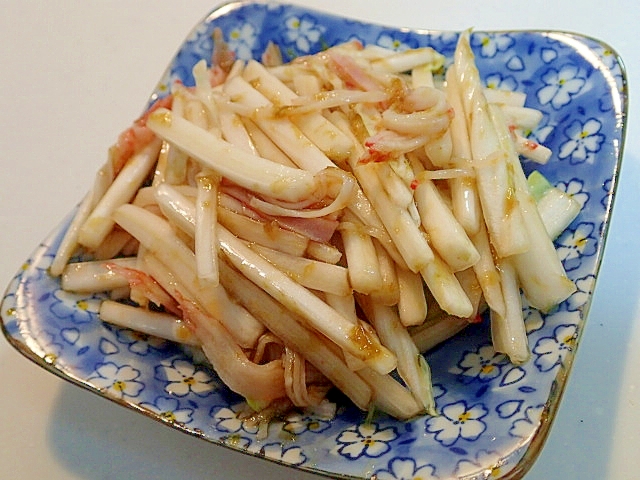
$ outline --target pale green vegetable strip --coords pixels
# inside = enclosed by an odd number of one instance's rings
[[[149,117],[146,125],[160,137],[174,144],[222,176],[244,187],[262,194],[288,201],[297,201],[308,198],[316,188],[316,181],[311,173],[295,168],[291,168],[248,153],[184,119],[176,116],[171,111],[164,109],[157,109]]]
[[[398,309],[400,320],[404,326],[413,326],[422,324],[425,320],[428,310],[427,302],[425,296],[422,278],[419,274],[397,266],[396,273],[399,289],[399,294]]]
[[[484,216],[492,243],[499,258],[526,251],[530,246],[520,209],[518,208],[512,176],[512,167],[508,166],[507,154],[503,149],[491,120],[487,103],[469,42],[469,34],[461,34],[454,56],[457,79],[471,141],[473,164],[476,174],[476,182]]]
[[[109,188],[104,194],[78,231],[78,243],[90,249],[96,249],[111,231],[114,225],[111,215],[116,208],[132,200],[155,163],[160,147],[160,141],[152,141],[149,145],[129,160],[118,174]]]
[[[433,414],[435,410],[435,405],[431,383],[430,369],[424,359],[420,360],[421,355],[404,326],[401,322],[396,312],[392,307],[381,305],[365,298],[358,297],[360,303],[367,314],[367,317],[380,337],[381,342],[395,354],[398,360],[397,372],[425,411]]]
[[[154,312],[143,308],[126,305],[122,303],[109,300],[106,300],[101,303],[99,313],[99,318],[106,322],[175,342],[188,345],[198,346],[199,342],[182,320],[169,314],[158,312]]]
[[[433,248],[438,252],[440,256],[451,268],[455,272],[471,267],[479,260],[480,256],[461,224],[457,220],[442,197],[439,190],[431,180],[420,178],[414,192],[415,199],[423,226],[429,237]]]
[[[531,247],[528,251],[515,255],[512,260],[517,273],[520,285],[530,305],[544,312],[548,311],[567,298],[576,290],[575,284],[568,278],[552,242],[540,217],[535,201],[529,191],[527,180],[518,157],[513,148],[513,144],[500,109],[494,105],[491,109],[493,127],[499,129],[500,139],[504,149],[508,151],[508,161],[513,174],[516,195],[519,208],[525,220],[526,233],[530,239]]]
[[[246,246],[221,225],[219,233],[220,249],[234,266],[252,281],[279,302],[304,318],[308,324],[325,335],[345,351],[362,360],[381,374],[385,374],[394,369],[396,365],[396,359],[379,341],[376,337],[359,326],[355,326],[333,309],[306,289],[292,280]]]
[[[494,311],[490,311],[492,341],[494,348],[497,352],[505,353],[509,358],[511,362],[517,365],[525,363],[529,358],[530,354],[528,344],[522,309],[521,296],[516,273],[511,261],[512,259],[507,258],[499,260],[498,268],[501,276],[501,283],[506,307],[504,316]]]
[[[233,297],[252,313],[273,333],[280,338],[293,349],[304,354],[305,358],[313,365],[360,408],[366,410],[372,400],[372,392],[370,387],[355,373],[347,367],[334,345],[324,337],[304,325],[302,320],[245,277],[224,262],[220,263],[220,272],[222,281]]]
[[[528,180],[529,189],[534,197],[539,212],[548,234],[553,239],[557,238],[570,224],[577,216],[581,210],[581,205],[569,194],[550,184],[538,171],[534,171],[529,175]]]

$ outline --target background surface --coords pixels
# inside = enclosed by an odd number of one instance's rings
[[[81,198],[118,133],[137,117],[170,58],[193,26],[220,2],[193,0],[185,4],[147,0],[71,1],[0,0],[0,285],[3,289],[29,254]],[[640,8],[635,0],[575,2],[571,0],[486,1],[448,0],[446,4],[429,0],[361,1],[337,2],[310,0],[295,3],[368,21],[415,28],[460,30],[472,27],[479,30],[522,29],[561,30],[585,34],[609,43],[626,63],[631,101],[624,158],[605,255],[590,314],[564,398],[544,449],[525,480],[572,479],[632,479],[640,469],[640,407],[637,388],[640,377],[640,246],[637,203],[640,178],[640,105],[636,100],[636,85],[640,85],[640,44],[635,30],[640,23]],[[0,478],[64,480],[85,479],[272,479],[291,478],[310,480],[317,478],[233,452],[184,435],[62,381],[23,358],[2,337],[0,347]]]

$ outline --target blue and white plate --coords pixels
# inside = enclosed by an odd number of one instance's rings
[[[627,105],[625,72],[616,53],[604,43],[578,35],[555,32],[474,32],[471,38],[481,76],[488,85],[527,93],[528,105],[545,113],[542,125],[532,134],[555,153],[541,171],[554,184],[571,194],[583,207],[581,214],[557,241],[558,254],[579,290],[548,315],[525,311],[532,357],[526,365],[514,366],[491,348],[486,322],[473,327],[427,355],[433,370],[438,416],[424,416],[405,423],[380,415],[367,424],[363,413],[341,400],[336,418],[330,419],[310,415],[294,415],[270,427],[268,439],[258,440],[255,430],[236,418],[242,400],[225,388],[208,367],[195,364],[177,345],[100,323],[96,314],[101,297],[84,297],[65,293],[47,271],[68,222],[64,222],[33,252],[8,287],[2,305],[3,330],[10,343],[28,358],[61,377],[156,420],[206,440],[301,469],[333,477],[390,479],[515,478],[527,471],[540,450],[558,406],[587,315],[603,251],[621,158]],[[280,45],[286,61],[355,38],[365,43],[400,49],[429,45],[451,58],[458,34],[451,32],[401,30],[328,15],[292,5],[260,2],[229,4],[212,12],[191,32],[166,71],[151,99],[166,93],[169,84],[176,79],[192,85],[191,68],[199,59],[212,57],[212,30],[218,26],[239,59],[259,58],[270,40]]]

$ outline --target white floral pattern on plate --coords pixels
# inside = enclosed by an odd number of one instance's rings
[[[535,458],[559,402],[567,372],[579,341],[601,260],[620,162],[627,102],[625,73],[617,56],[606,44],[577,35],[554,32],[475,32],[471,38],[480,71],[487,86],[527,92],[528,105],[544,113],[542,124],[531,135],[551,148],[555,155],[540,171],[552,182],[583,204],[581,215],[556,242],[560,257],[579,290],[548,315],[524,308],[532,355],[530,363],[514,367],[491,349],[486,321],[474,326],[429,354],[439,417],[420,417],[404,423],[378,414],[367,424],[365,415],[336,395],[339,407],[334,419],[299,412],[271,425],[267,439],[258,440],[256,428],[238,417],[243,407],[240,399],[221,384],[213,372],[173,344],[103,324],[95,317],[100,296],[87,298],[63,292],[57,280],[48,277],[47,270],[65,228],[66,221],[39,246],[9,284],[2,303],[2,327],[7,338],[25,356],[63,378],[157,420],[210,441],[297,468],[341,478],[426,479],[506,477],[520,476]],[[296,6],[269,2],[231,4],[208,15],[188,36],[148,101],[164,96],[175,79],[192,84],[191,67],[199,60],[211,58],[213,28],[218,27],[239,58],[259,58],[270,40],[279,45],[286,60],[352,39],[400,50],[429,44],[450,58],[458,36],[452,32],[418,32],[379,26],[315,12]]]

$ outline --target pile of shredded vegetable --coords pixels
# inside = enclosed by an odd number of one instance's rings
[[[271,44],[262,61],[237,61],[216,30],[213,58],[193,65],[194,87],[177,83],[119,138],[67,231],[51,268],[66,290],[80,293],[110,292],[100,309],[101,320],[200,348],[221,380],[264,419],[288,410],[320,405],[335,386],[362,410],[381,410],[399,419],[435,413],[429,366],[422,354],[479,319],[481,313],[488,312],[494,349],[518,365],[529,358],[521,291],[529,306],[547,312],[575,291],[555,251],[552,241],[579,213],[576,202],[537,174],[525,177],[520,156],[542,164],[549,159],[550,150],[526,137],[541,120],[541,112],[526,107],[524,94],[483,87],[466,32],[460,36],[452,63],[430,47],[398,52],[353,41],[283,64],[277,48]]]

